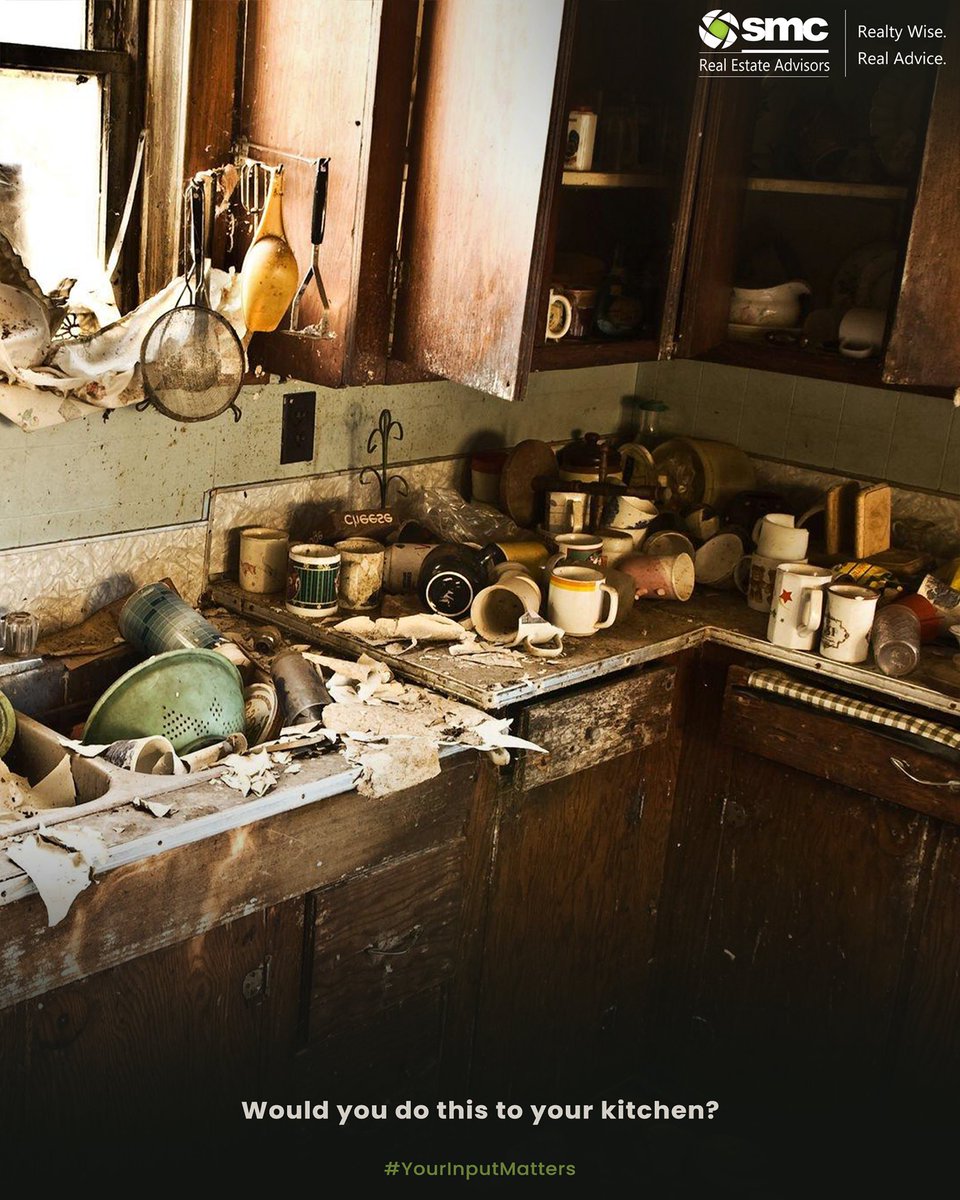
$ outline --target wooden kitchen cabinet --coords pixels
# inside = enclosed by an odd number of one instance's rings
[[[956,923],[956,829],[960,808],[950,789],[913,784],[889,760],[899,756],[919,778],[935,783],[956,777],[956,764],[845,720],[751,690],[747,681],[752,664],[740,656],[711,648],[703,652],[702,683],[685,726],[656,951],[660,969],[657,1023],[667,1055],[661,1065],[669,1077],[767,1112],[778,1104],[797,1112],[813,1102],[823,1114],[837,1106],[880,1102],[910,1083],[920,1099],[957,1069],[957,1039],[946,1027],[956,1016],[958,958],[948,946]]]
[[[109,872],[77,899],[65,922],[47,931],[40,897],[30,896],[4,909],[0,930],[8,962],[22,952],[23,938],[38,946],[31,968],[45,971],[50,985],[81,970],[84,977],[47,988],[27,971],[4,980],[4,992],[25,997],[0,1009],[0,1112],[9,1135],[33,1129],[143,1129],[175,1112],[178,1120],[202,1120],[206,1129],[237,1130],[240,1098],[376,1100],[437,1095],[442,1071],[456,1094],[465,1087],[466,1038],[472,1025],[471,993],[479,949],[472,882],[491,855],[494,769],[478,756],[463,756],[426,784],[371,801],[351,791]],[[322,886],[302,888],[310,876]]]
[[[958,170],[953,146],[960,72],[950,57],[939,70],[892,66],[885,73],[862,71],[822,79],[710,80],[703,83],[704,142],[696,175],[690,233],[673,354],[876,386],[883,383],[953,389],[960,380],[960,362],[954,349],[960,241],[947,197],[956,194]],[[764,288],[794,280],[808,284],[799,318],[770,331],[730,324],[731,288]],[[860,359],[839,353],[838,316],[851,307],[876,308],[884,315],[882,352]]]
[[[674,698],[690,660],[650,668],[530,705],[521,717],[524,735],[555,751],[541,765],[532,754],[502,786],[496,852],[489,888],[470,1082],[475,1095],[578,1101],[641,1071],[650,1031],[647,1022],[654,970],[652,955],[679,750],[674,721]]]

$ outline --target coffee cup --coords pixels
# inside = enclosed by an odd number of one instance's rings
[[[582,532],[585,524],[589,496],[584,492],[552,491],[547,493],[544,511],[544,529],[547,533],[554,534],[569,532]]]
[[[696,582],[712,588],[726,589],[734,587],[734,572],[743,555],[741,539],[734,533],[719,533],[703,543],[695,552],[694,561]]]
[[[655,556],[635,553],[620,561],[618,569],[631,577],[634,583],[635,599],[674,599],[684,601],[689,600],[693,593],[695,584],[695,573],[693,560],[689,554],[683,553],[673,556]]]
[[[476,630],[486,641],[505,644],[516,644],[519,623],[524,614],[530,612],[536,614],[540,604],[540,592],[533,580],[521,575],[509,575],[479,591],[473,599],[470,609],[470,617]]]
[[[596,567],[600,567],[603,550],[603,540],[601,536],[587,533],[571,533],[557,534],[553,539],[565,561],[571,564],[580,563]]]
[[[851,308],[844,315],[839,324],[839,347],[841,354],[853,358],[866,358],[878,354],[882,346],[886,323],[885,313],[881,309],[863,308]]]
[[[599,533],[602,540],[602,549],[603,565],[605,569],[615,567],[623,557],[633,552],[634,546],[633,540],[628,531],[614,528],[600,528]]]
[[[333,546],[313,543],[302,543],[291,546],[288,556],[288,574],[285,606],[289,612],[309,618],[328,616],[337,613],[341,556]]]
[[[635,549],[641,545],[651,524],[659,515],[655,504],[651,501],[638,497],[626,495],[613,495],[605,501],[602,508],[602,525],[608,528],[624,529],[631,534]]]
[[[734,582],[738,589],[746,595],[748,607],[755,611],[769,614],[771,609],[777,568],[781,560],[755,553],[743,556],[734,569]]]
[[[790,513],[769,513],[757,520],[753,528],[753,539],[756,545],[757,553],[765,557],[776,557],[782,562],[787,561],[799,562],[805,560],[809,542],[809,530],[795,526],[795,517]]]
[[[379,614],[382,602],[385,551],[383,545],[376,540],[360,537],[352,537],[336,543],[334,548],[341,554],[341,569],[338,588],[339,607],[345,613],[361,615]]]
[[[822,622],[824,603],[824,589],[831,583],[832,575],[828,570],[807,564],[786,562],[777,566],[767,632],[768,641],[784,647],[801,650],[812,650]]]
[[[286,531],[267,527],[251,527],[241,530],[238,582],[244,591],[259,594],[269,594],[282,591],[286,582],[289,538]]]
[[[870,639],[879,594],[870,589],[853,585],[835,584],[828,587],[826,595],[826,608],[820,642],[820,655],[838,662],[857,663],[865,661],[869,655]]]
[[[601,629],[609,627],[616,619],[618,608],[618,594],[616,588],[606,582],[602,572],[591,567],[578,565],[557,565],[551,573],[548,592],[548,619],[571,636],[581,637],[589,636]]]
[[[572,319],[572,309],[571,302],[562,292],[551,290],[549,296],[547,314],[547,323],[545,336],[549,340],[558,340],[564,337],[569,331]]]
[[[655,532],[649,533],[643,543],[643,553],[653,556],[676,556],[680,554],[686,554],[693,558],[696,551],[693,543],[687,535],[673,530],[662,530]]]

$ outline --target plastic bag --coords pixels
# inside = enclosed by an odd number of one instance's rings
[[[494,541],[510,541],[532,536],[531,532],[520,528],[510,517],[491,505],[469,502],[453,489],[428,487],[410,499],[409,516],[425,526],[445,542],[482,545]]]

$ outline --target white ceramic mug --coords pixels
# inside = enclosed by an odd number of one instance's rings
[[[880,309],[864,308],[851,308],[844,315],[839,324],[839,348],[841,353],[850,358],[865,358],[878,354],[882,345],[885,331],[886,319],[885,313]]]
[[[743,547],[739,536],[734,533],[719,533],[706,541],[695,551],[694,558],[696,582],[712,588],[725,589],[734,587],[734,572],[742,556]]]
[[[627,530],[633,540],[635,550],[641,545],[646,536],[648,527],[659,515],[658,510],[653,502],[643,498],[625,495],[614,495],[604,502],[602,513],[602,519],[604,527]]]
[[[839,662],[856,663],[865,661],[869,655],[870,638],[879,594],[870,589],[852,585],[835,584],[828,587],[826,597],[826,609],[820,641],[820,655]]]
[[[243,590],[258,594],[268,594],[283,591],[286,582],[289,539],[286,531],[267,527],[249,527],[241,531],[238,581]]]
[[[602,546],[603,568],[608,569],[615,567],[619,561],[634,551],[634,542],[628,531],[614,528],[600,528],[599,533],[602,540]]]
[[[569,299],[561,292],[550,290],[547,314],[546,339],[551,340],[558,340],[565,336],[569,331],[572,319],[572,307]]]
[[[809,530],[795,526],[795,519],[792,514],[780,513],[770,513],[762,517],[755,523],[752,536],[756,545],[757,553],[763,556],[777,558],[782,562],[787,561],[800,562],[805,560],[809,542]]]
[[[471,603],[470,616],[476,630],[486,641],[504,644],[517,644],[518,629],[522,617],[529,612],[536,614],[540,604],[540,590],[530,577],[517,574],[511,574],[479,591]]]
[[[551,574],[548,593],[548,619],[571,636],[585,637],[614,623],[618,611],[618,593],[616,588],[606,582],[602,572],[586,566],[560,566],[554,568]],[[607,613],[603,616],[605,595],[607,599]]]
[[[337,542],[334,547],[341,555],[341,567],[338,588],[339,608],[346,613],[373,614],[381,611],[385,554],[384,546],[375,540],[361,537],[353,537]]]
[[[802,650],[812,650],[822,621],[824,604],[824,589],[831,583],[832,575],[828,570],[803,563],[786,562],[777,567],[767,633],[768,640],[783,647]]]
[[[566,491],[552,491],[547,493],[544,517],[544,528],[547,533],[582,532],[586,519],[588,497],[586,493]]]

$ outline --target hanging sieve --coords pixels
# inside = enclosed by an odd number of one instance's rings
[[[188,422],[212,419],[231,407],[238,421],[241,413],[235,404],[245,372],[244,348],[232,324],[208,305],[206,262],[213,224],[212,199],[206,196],[207,182],[198,176],[189,183],[185,199],[185,257],[189,264],[185,269],[185,286],[180,298],[188,296],[189,303],[181,303],[159,317],[149,329],[141,345],[140,362],[145,400],[171,419]]]

